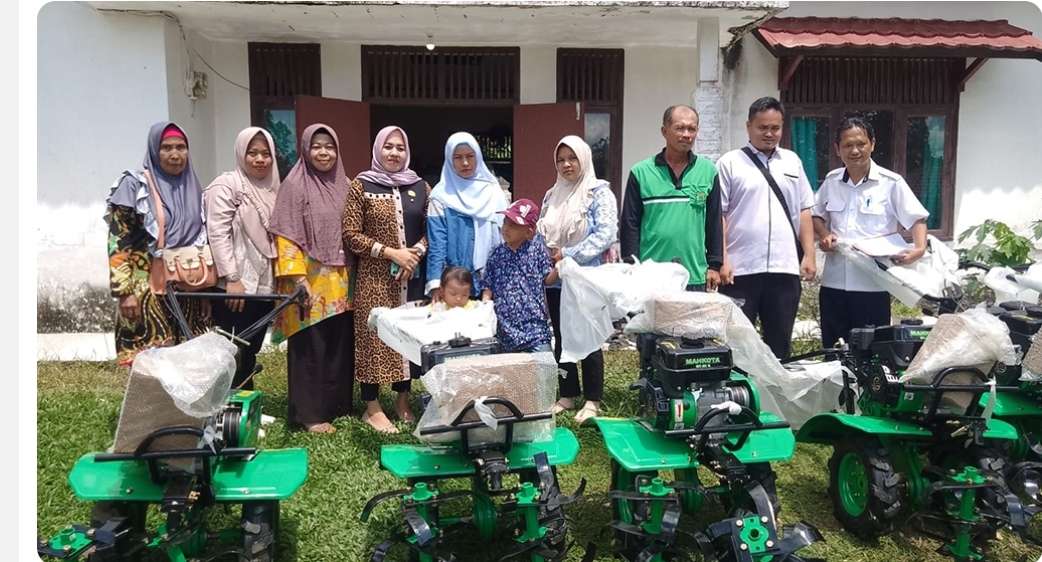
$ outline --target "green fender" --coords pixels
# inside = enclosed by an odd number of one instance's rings
[[[933,437],[931,432],[914,423],[888,418],[840,413],[826,413],[815,416],[806,422],[797,433],[796,441],[812,443],[832,444],[851,435],[864,434],[888,437],[901,437],[927,439]],[[1016,428],[1004,421],[993,418],[988,421],[983,437],[990,439],[1016,440],[1018,436]]]
[[[996,396],[994,411],[994,415],[1000,418],[1009,417],[1042,417],[1042,404],[1038,400],[1022,394],[1010,393],[1001,393]],[[981,396],[980,403],[981,407],[986,407],[989,396],[986,392],[985,394]]]
[[[300,448],[273,450],[262,450],[249,460],[239,459],[224,459],[217,463],[213,475],[214,492],[217,501],[230,503],[261,500],[283,500],[293,495],[306,480],[308,466],[307,451]],[[88,453],[78,459],[69,475],[69,483],[77,498],[86,501],[119,500],[130,501],[158,502],[163,500],[163,487],[151,481],[146,462],[137,460],[94,462],[94,456],[99,453]]]

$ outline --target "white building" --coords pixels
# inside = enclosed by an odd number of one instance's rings
[[[103,207],[110,183],[123,169],[141,164],[149,124],[170,118],[188,131],[194,167],[203,183],[231,167],[235,133],[251,124],[284,123],[287,143],[303,125],[320,120],[337,128],[348,175],[368,166],[371,137],[376,129],[393,121],[410,132],[415,170],[436,179],[446,136],[457,129],[478,134],[495,171],[512,182],[518,195],[537,197],[553,182],[551,151],[559,136],[576,131],[598,148],[599,166],[618,192],[631,165],[661,149],[660,116],[667,105],[689,102],[701,111],[700,152],[714,157],[746,142],[744,124],[749,103],[764,94],[779,97],[789,106],[787,141],[809,157],[808,169],[829,169],[829,127],[847,110],[868,111],[880,127],[884,161],[905,175],[938,212],[937,233],[947,238],[989,217],[1020,226],[1042,217],[1042,176],[1037,171],[1042,91],[1042,13],[1030,3],[969,2],[931,3],[736,1],[608,1],[562,0],[289,3],[207,2],[53,2],[39,11],[39,260],[41,289],[107,284]],[[894,32],[860,48],[824,45],[843,25]],[[1008,25],[915,22],[941,14],[946,20],[1008,20]],[[886,22],[822,22],[802,17],[891,18]],[[775,45],[764,30],[785,23],[771,38],[798,38],[796,46]],[[979,26],[987,36],[990,48],[969,45]],[[855,104],[848,96],[866,94]]]

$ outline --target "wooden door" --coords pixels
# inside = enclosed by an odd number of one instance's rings
[[[554,151],[559,140],[568,135],[585,136],[584,106],[580,101],[545,104],[515,105],[513,119],[513,200],[527,198],[541,205],[545,193],[556,181],[555,157]]]
[[[370,169],[372,157],[372,142],[370,138],[370,104],[363,102],[313,96],[295,96],[295,103],[297,136],[298,140],[305,127],[315,123],[323,123],[333,128],[340,142],[339,150],[347,176],[353,179],[359,172]]]

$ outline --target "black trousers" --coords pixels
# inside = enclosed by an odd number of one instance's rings
[[[819,295],[821,335],[824,348],[834,347],[839,338],[847,339],[851,329],[872,326],[886,326],[891,324],[891,298],[888,292],[848,291],[825,287],[821,287]]]
[[[582,371],[582,385],[580,389],[578,368],[575,363],[559,363],[559,368],[567,372],[565,377],[559,376],[559,386],[561,398],[574,398],[582,394],[590,401],[601,401],[603,397],[604,377],[604,358],[602,350],[598,349],[581,361]],[[547,288],[546,292],[547,300],[554,337],[554,355],[556,360],[560,361],[561,351],[561,311],[560,307],[561,295],[561,288]]]
[[[326,422],[351,413],[354,376],[354,314],[349,311],[325,319],[294,334],[289,338],[287,363],[288,377],[288,415],[290,423],[301,425]]]
[[[236,312],[229,309],[225,300],[213,300],[211,304],[212,315],[216,325],[229,333],[237,334],[243,331],[274,308],[274,303],[262,301],[244,301],[244,309],[240,312]],[[244,380],[251,375],[256,365],[256,356],[262,346],[267,330],[263,329],[248,340],[250,343],[248,347],[240,347],[238,365],[231,388],[242,388],[248,390],[254,389],[254,383],[252,379],[243,384]],[[224,292],[215,287],[214,292]]]
[[[366,402],[372,401],[378,398],[380,384],[372,383],[360,383],[361,399]],[[411,389],[411,380],[404,381],[398,381],[391,384],[391,389],[396,392],[409,392]],[[410,371],[412,367],[410,364]]]
[[[762,273],[747,275],[735,276],[733,284],[719,287],[719,292],[733,298],[744,299],[742,310],[753,324],[760,320],[763,339],[778,359],[788,358],[791,351],[791,337],[800,299],[801,287],[799,276],[791,274],[771,273]]]

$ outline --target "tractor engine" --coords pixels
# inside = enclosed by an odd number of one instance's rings
[[[920,320],[902,320],[900,324],[880,327],[856,328],[850,331],[849,344],[852,357],[851,363],[846,366],[857,375],[859,385],[871,400],[896,411],[917,411],[921,406],[921,399],[917,397],[909,397],[900,391],[899,380],[901,374],[907,368],[929,334],[931,327],[922,325]]]
[[[730,379],[733,362],[730,348],[709,339],[643,336],[639,346],[641,353],[642,377],[634,386],[641,390],[640,401],[644,415],[650,425],[659,430],[678,430],[693,429],[701,417],[711,410],[713,406],[727,402],[733,402],[749,408],[752,402],[749,388],[741,382]],[[706,427],[725,422],[726,417],[716,417]]]

